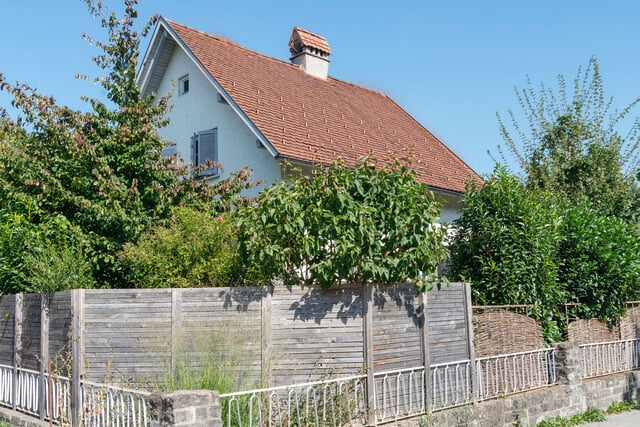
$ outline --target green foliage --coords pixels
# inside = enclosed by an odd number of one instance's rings
[[[427,187],[417,182],[408,159],[399,160],[392,164],[380,165],[372,158],[365,158],[352,169],[339,160],[328,166],[317,166],[310,176],[301,176],[291,181],[273,185],[261,193],[255,205],[239,211],[240,231],[240,246],[251,275],[267,279],[278,278],[288,283],[320,284],[323,288],[340,284],[343,280],[349,283],[395,283],[411,279],[422,289],[428,285],[419,272],[427,274],[435,272],[437,265],[446,259],[447,251],[443,244],[446,229],[435,224],[440,215],[440,207]]]
[[[217,215],[210,212],[189,208],[176,208],[167,226],[158,226],[151,228],[140,237],[137,243],[126,243],[120,255],[123,266],[127,269],[128,275],[134,286],[149,288],[172,287],[199,287],[232,286],[239,281],[240,265],[237,249],[236,229],[231,214]]]
[[[89,288],[93,286],[90,267],[85,258],[86,245],[80,232],[61,216],[48,217],[38,224],[34,224],[22,215],[0,210],[0,261],[0,281],[3,285],[3,293],[30,292],[50,292],[78,288]]]
[[[471,281],[474,303],[486,305],[519,304],[533,304],[535,317],[544,322],[547,338],[558,336],[551,319],[558,316],[557,308],[565,299],[564,288],[557,285],[557,249],[560,238],[561,220],[550,198],[524,188],[520,181],[501,167],[496,167],[493,175],[484,185],[469,183],[462,202],[462,216],[453,224],[458,228],[451,247],[450,277]]]
[[[527,88],[515,91],[529,129],[520,126],[513,112],[508,111],[511,131],[498,115],[501,132],[509,150],[524,173],[524,179],[528,187],[557,194],[577,203],[585,202],[602,214],[617,216],[629,221],[637,221],[640,210],[640,191],[637,178],[640,141],[640,121],[636,118],[629,131],[620,134],[617,129],[622,121],[639,105],[640,97],[621,110],[611,111],[612,100],[605,97],[603,83],[596,58],[592,57],[583,72],[579,69],[570,95],[564,76],[558,76],[558,87],[557,92],[543,85],[537,90],[529,80]],[[501,150],[502,160],[506,162],[506,157]]]
[[[611,405],[607,408],[606,413],[609,414],[616,414],[630,411],[634,409],[640,409],[640,399],[636,399],[634,400],[627,400],[616,402],[611,403]]]
[[[513,175],[497,166],[492,177],[482,186],[473,183],[468,186],[462,202],[462,217],[455,222],[458,230],[451,247],[450,275],[454,278],[471,281],[474,303],[486,305],[533,304],[532,315],[542,322],[546,340],[560,339],[559,328],[563,324],[564,303],[579,303],[574,314],[584,318],[596,317],[613,323],[624,314],[626,301],[637,299],[640,294],[640,240],[633,226],[614,216],[604,216],[586,203],[574,204],[540,191],[527,188]]]
[[[569,418],[557,416],[554,419],[544,420],[536,425],[539,427],[569,427],[576,426],[587,423],[606,421],[606,415],[604,411],[596,408],[588,408],[585,412],[571,416]]]
[[[634,228],[619,218],[601,215],[587,205],[576,205],[564,208],[563,237],[559,249],[559,259],[558,282],[567,288],[568,302],[579,302],[576,314],[582,318],[596,317],[613,323],[624,315],[626,301],[635,300],[640,294],[640,240]]]
[[[61,217],[82,234],[83,247],[76,249],[55,245],[59,250],[54,258],[64,264],[65,256],[75,253],[86,258],[91,267],[92,274],[101,286],[121,286],[127,283],[116,254],[128,242],[135,242],[146,228],[167,221],[172,206],[187,205],[221,211],[241,202],[236,196],[237,192],[250,186],[248,170],[243,170],[210,186],[208,181],[193,179],[187,168],[169,167],[170,159],[161,158],[162,149],[168,143],[160,138],[157,131],[165,124],[168,98],[142,97],[136,81],[140,41],[150,30],[156,18],[146,23],[140,31],[135,30],[137,0],[125,0],[123,17],[109,12],[101,1],[85,0],[91,13],[106,31],[107,42],[95,41],[101,53],[93,59],[104,74],[94,80],[104,88],[106,101],[85,98],[91,109],[87,112],[76,111],[57,104],[54,98],[40,94],[26,84],[11,84],[0,73],[0,90],[6,90],[21,115],[13,121],[4,113],[0,115],[0,206],[5,218],[19,217],[33,225],[14,233],[12,243],[20,247],[20,240],[54,217]],[[0,286],[0,294],[25,290],[16,275],[23,258],[19,255],[17,260],[0,260],[0,270],[6,273]],[[21,238],[18,232],[27,233]]]

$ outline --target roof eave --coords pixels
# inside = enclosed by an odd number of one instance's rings
[[[274,158],[279,155],[277,150],[264,134],[242,109],[218,81],[206,68],[193,52],[179,36],[164,18],[160,16],[153,37],[156,38],[161,28],[165,31],[193,62],[198,69],[213,86],[246,126],[247,126],[257,139]],[[144,58],[142,71],[146,64],[150,49],[148,49]],[[146,75],[150,75],[151,70],[147,70]],[[153,62],[147,66],[153,68]],[[143,74],[139,72],[139,78]],[[145,89],[142,85],[141,91]]]

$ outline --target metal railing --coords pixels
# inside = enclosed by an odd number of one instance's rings
[[[623,340],[580,345],[581,354],[582,378],[590,378],[624,371],[632,369],[640,368],[640,339],[633,339],[631,340]]]
[[[466,404],[473,400],[473,387],[472,380],[473,376],[471,370],[472,365],[470,360],[464,360],[462,361],[431,365],[431,385],[430,410],[438,410]]]
[[[13,398],[12,400],[13,388],[13,367],[5,365],[0,365],[0,405],[7,406],[12,406]]]
[[[84,403],[83,417],[83,425],[88,427],[117,426],[121,425],[134,427],[141,426],[150,426],[150,421],[148,410],[150,393],[91,382],[81,382],[82,399]]]
[[[426,412],[425,403],[425,395],[426,387],[424,366],[414,368],[395,370],[378,373],[374,375],[375,386],[374,387],[375,392],[376,416],[378,422],[383,422],[400,419],[422,414]]]
[[[476,381],[476,390],[475,399],[479,401],[553,385],[556,383],[555,352],[552,348],[481,358],[477,359],[475,367]]]
[[[39,387],[40,383],[39,379],[40,373],[37,371],[20,368],[17,371],[17,394],[12,402],[17,410],[32,415],[39,416]]]
[[[276,426],[280,427],[298,425],[333,426],[342,426],[346,424],[364,423],[366,410],[364,385],[366,380],[365,376],[360,375],[322,381],[312,382],[288,386],[274,387],[220,395],[223,411],[223,424],[227,426]]]
[[[70,382],[68,378],[54,375],[52,376],[45,374],[46,381],[45,384],[45,406],[45,419],[51,419],[58,424],[62,424],[62,422],[70,420],[71,409],[70,398],[71,400],[70,389]]]
[[[15,369],[11,366],[0,365],[0,405],[37,417],[41,416],[41,409],[44,418],[56,424],[68,424],[71,419],[71,399],[69,378],[61,376],[45,374],[43,382],[38,371],[21,368]],[[108,385],[88,382],[81,382],[81,389],[83,406],[82,411],[82,425],[88,427],[115,426],[150,426],[150,421],[148,410],[150,393],[126,389]],[[41,395],[45,400],[40,404]],[[44,389],[42,394],[40,389],[42,385]]]

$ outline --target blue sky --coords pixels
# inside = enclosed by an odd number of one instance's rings
[[[277,1],[143,0],[139,7],[141,21],[156,13],[198,29],[226,37],[246,47],[288,61],[287,43],[292,27],[296,25],[326,36],[333,50],[329,72],[332,76],[386,93],[449,146],[480,174],[490,173],[494,165],[486,150],[494,152],[501,142],[495,113],[519,108],[513,88],[525,86],[526,74],[536,83],[554,84],[558,73],[572,79],[580,65],[585,65],[592,54],[598,57],[608,96],[614,96],[614,106],[623,107],[640,94],[640,2],[630,0],[614,1],[541,0],[517,1],[454,1],[436,0],[414,1]],[[100,89],[89,82],[74,79],[76,72],[95,76],[98,71],[89,58],[99,52],[83,40],[80,34],[100,35],[99,23],[91,18],[82,0],[2,0],[0,16],[0,71],[11,81],[25,82],[73,107],[81,108],[80,95],[102,96]],[[115,8],[121,8],[121,1],[105,1]],[[7,96],[0,96],[0,105],[7,106]]]

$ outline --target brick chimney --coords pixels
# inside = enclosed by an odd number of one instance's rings
[[[319,78],[326,79],[328,75],[329,61],[328,57],[332,54],[327,40],[323,37],[297,27],[294,27],[289,42],[289,46],[292,56],[290,59],[292,63],[299,66],[307,73]]]

